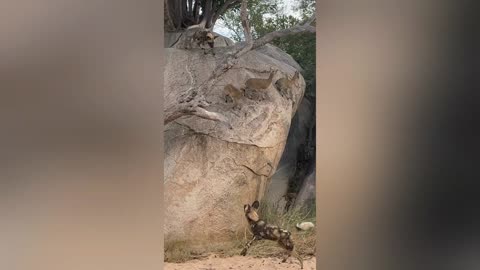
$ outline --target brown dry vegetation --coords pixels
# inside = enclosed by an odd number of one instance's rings
[[[284,214],[277,210],[277,205],[261,203],[259,211],[260,216],[269,223],[277,225],[290,231],[297,251],[304,259],[315,256],[315,228],[308,231],[298,231],[295,227],[296,224],[303,221],[308,221],[315,222],[315,209],[306,210],[302,209],[292,209]],[[192,246],[183,241],[171,242],[165,243],[165,262],[173,262],[177,263],[189,261],[189,260],[206,258],[213,254],[219,257],[231,257],[239,254],[247,241],[251,239],[252,235],[246,228],[245,231],[239,232],[236,237],[229,242],[217,243],[211,243],[201,246]],[[259,258],[272,257],[277,257],[279,258],[285,254],[285,250],[278,246],[277,242],[265,240],[255,242],[246,255]]]

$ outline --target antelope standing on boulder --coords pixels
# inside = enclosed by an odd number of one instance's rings
[[[268,88],[271,85],[275,71],[271,69],[269,77],[267,79],[255,78],[251,78],[247,80],[245,84],[246,88],[246,89],[253,90],[264,90]]]
[[[287,255],[283,258],[282,262],[284,262],[291,256],[293,251],[295,257],[299,260],[302,270],[303,268],[303,260],[298,253],[294,250],[294,246],[293,242],[291,238],[291,233],[274,225],[268,224],[265,221],[261,220],[257,212],[259,205],[259,201],[254,201],[251,206],[248,204],[244,205],[244,209],[245,215],[249,223],[251,230],[253,234],[253,239],[248,242],[247,243],[241,253],[242,257],[246,255],[248,250],[254,241],[265,239],[275,241],[283,248],[287,250]]]
[[[255,78],[251,78],[246,81],[246,88],[250,89],[261,90],[266,89],[271,85],[273,77],[275,73],[275,71],[271,69],[270,74],[268,79]]]
[[[289,79],[288,76],[283,78],[278,79],[275,83],[276,88],[279,90],[280,90],[281,95],[284,96],[284,94],[289,88],[290,90],[295,81],[299,79],[299,72],[297,71],[295,71],[295,73],[292,77],[292,79]]]
[[[224,88],[224,90],[225,94],[231,98],[233,102],[233,108],[237,107],[239,98],[240,99],[243,98],[244,93],[240,90],[235,87],[231,84],[227,84]]]

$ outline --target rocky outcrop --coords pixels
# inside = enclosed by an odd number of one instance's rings
[[[267,191],[266,199],[273,203],[277,203],[279,207],[284,208],[286,201],[282,197],[288,192],[289,186],[289,181],[302,181],[305,179],[294,179],[296,174],[298,157],[301,148],[306,147],[305,142],[315,121],[315,109],[312,103],[313,102],[304,97],[293,119],[291,124],[287,142],[277,170],[273,176]]]
[[[221,81],[205,94],[206,98],[211,104],[209,110],[221,113],[227,117],[233,128],[230,129],[224,124],[191,116],[181,118],[165,126],[165,177],[164,181],[165,195],[165,241],[188,241],[191,245],[208,243],[213,237],[216,241],[229,240],[239,232],[243,234],[246,223],[243,212],[243,205],[263,197],[270,178],[276,170],[284,149],[290,126],[291,120],[304,93],[305,83],[301,76],[288,95],[282,96],[273,83],[264,91],[264,99],[254,96],[240,101],[238,109],[232,110],[232,103],[227,103],[223,89],[226,84],[231,84],[238,88],[243,87],[247,78],[267,78],[270,68],[277,69],[273,82],[283,76],[292,76],[299,65],[288,56],[272,50],[270,45],[259,51],[251,51],[240,58],[237,64],[224,75]],[[205,82],[219,61],[230,51],[231,47],[221,47],[216,50],[216,55],[204,54],[198,49],[186,50],[171,48],[166,49],[166,65],[164,77],[165,100],[166,104],[174,102],[180,93],[191,87],[197,87]],[[282,57],[271,57],[275,55]]]
[[[294,205],[295,208],[300,208],[306,206],[310,206],[311,204],[315,204],[316,188],[316,183],[315,170],[307,176],[303,182],[302,186],[296,198]]]

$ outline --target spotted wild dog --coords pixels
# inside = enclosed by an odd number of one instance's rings
[[[302,270],[303,268],[303,260],[298,253],[294,250],[294,246],[293,242],[291,238],[291,233],[274,225],[268,224],[263,220],[261,220],[257,212],[259,205],[259,201],[254,201],[251,206],[248,204],[244,205],[244,212],[250,226],[250,228],[253,234],[253,239],[248,242],[247,243],[241,253],[242,257],[246,255],[248,250],[254,241],[265,239],[275,241],[283,248],[287,250],[287,255],[283,258],[282,262],[286,262],[287,259],[291,256],[293,251],[295,257],[299,260]]]
[[[204,45],[208,45],[212,54],[215,55],[214,46],[215,40],[218,36],[207,30],[203,31],[199,31],[194,34],[193,38],[194,40],[197,44],[204,52],[204,54],[207,54],[207,52],[205,48],[204,49]]]

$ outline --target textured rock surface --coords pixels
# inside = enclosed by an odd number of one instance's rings
[[[278,203],[280,207],[284,207],[286,202],[286,201],[281,197],[287,193],[289,181],[294,175],[295,173],[297,162],[297,156],[300,148],[306,146],[302,144],[306,140],[310,126],[314,120],[315,114],[314,107],[311,101],[307,98],[303,98],[301,104],[292,120],[287,142],[281,159],[278,165],[278,167],[271,179],[271,183],[268,188],[266,196],[267,200],[274,203]]]
[[[305,206],[305,205],[310,203],[314,203],[316,193],[316,184],[315,171],[312,172],[312,173],[307,176],[296,198],[294,205],[295,208],[299,208]]]
[[[193,116],[183,117],[165,126],[165,147],[166,155],[164,163],[165,173],[164,185],[165,189],[165,242],[188,240],[191,245],[206,243],[212,239],[216,241],[228,240],[239,232],[243,234],[246,223],[243,212],[243,205],[263,197],[270,178],[275,171],[284,149],[292,117],[304,93],[305,83],[302,77],[293,88],[291,98],[281,96],[273,84],[265,91],[265,99],[242,99],[238,109],[232,110],[232,103],[226,103],[223,86],[229,83],[239,88],[243,87],[246,80],[252,77],[267,78],[270,67],[278,70],[272,82],[287,74],[292,77],[298,64],[286,55],[282,57],[286,62],[280,61],[259,51],[251,51],[242,57],[236,66],[227,72],[219,83],[206,93],[207,100],[211,102],[210,110],[223,113],[229,119],[234,129],[229,129],[222,123],[206,120]],[[199,49],[185,50],[172,48],[166,49],[165,90],[165,104],[172,104],[183,90],[204,82],[212,71],[216,64],[230,48],[225,47],[218,50],[216,56],[204,55]],[[279,55],[278,50],[271,54]],[[268,46],[262,50],[270,50]]]

